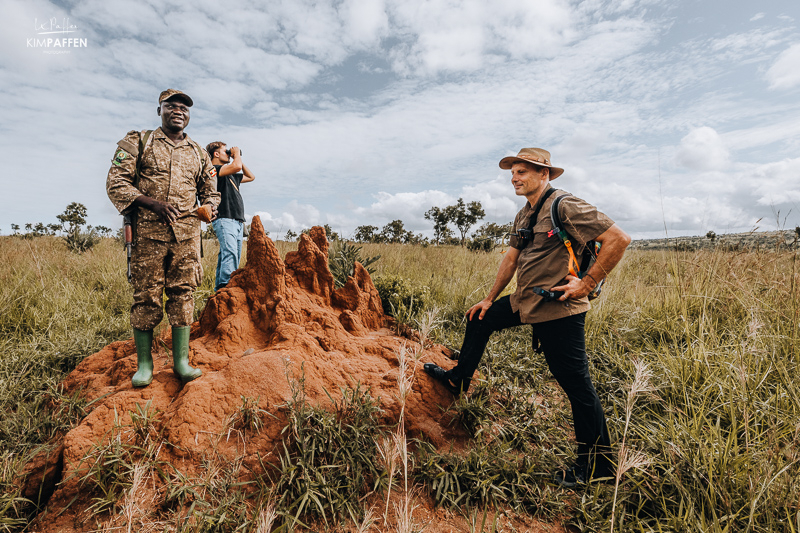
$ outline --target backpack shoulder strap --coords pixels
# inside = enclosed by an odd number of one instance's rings
[[[533,213],[529,220],[528,230],[532,232],[534,227],[538,221],[539,213],[545,202],[557,189],[550,187],[545,193],[542,197],[537,203]]]
[[[140,179],[141,166],[141,162],[144,151],[148,148],[151,143],[152,139],[152,134],[154,130],[142,130],[140,134],[139,144],[136,163],[135,179],[134,186],[138,188],[139,179]]]
[[[573,248],[571,239],[569,234],[565,228],[561,219],[558,209],[562,198],[570,194],[564,194],[554,199],[551,205],[550,213],[552,226],[552,229],[548,236],[557,235],[566,247],[569,254],[569,262],[568,266],[570,274],[577,277],[581,277],[581,266],[576,257]]]
[[[190,143],[197,155],[200,161],[200,169],[199,174],[202,174],[203,168],[205,167],[206,159],[208,155],[205,149],[199,146],[199,144],[192,139],[190,139]]]
[[[556,197],[551,204],[550,208],[550,212],[551,222],[553,227],[552,232],[554,234],[560,234],[560,232],[565,231],[562,225],[561,218],[558,209],[561,201],[564,196],[570,195],[568,193],[563,195]]]

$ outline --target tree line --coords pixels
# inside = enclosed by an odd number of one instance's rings
[[[492,222],[483,223],[469,239],[469,230],[485,217],[485,212],[479,200],[466,203],[460,197],[455,204],[444,207],[433,206],[423,214],[425,218],[433,223],[433,238],[429,239],[421,234],[415,234],[405,229],[402,220],[394,220],[381,229],[371,225],[357,226],[353,239],[360,243],[382,243],[427,244],[441,245],[445,244],[466,246],[473,250],[490,251],[501,244],[505,235],[511,231],[511,224],[499,224]]]
[[[470,230],[481,220],[485,218],[485,211],[479,201],[466,202],[460,197],[455,204],[443,207],[433,206],[424,213],[425,219],[433,222],[433,237],[429,238],[420,233],[415,233],[407,229],[401,219],[392,220],[381,228],[371,225],[361,225],[356,228],[352,240],[361,243],[371,243],[433,245],[457,245],[466,246],[472,250],[490,251],[502,243],[504,238],[511,230],[511,224],[484,223],[470,236]],[[30,238],[61,235],[70,249],[80,252],[90,249],[102,237],[112,237],[114,233],[112,229],[101,225],[96,226],[86,225],[87,209],[82,203],[71,202],[63,213],[57,216],[59,224],[30,223],[26,224],[24,233],[18,224],[10,224],[14,236]],[[324,227],[329,239],[333,241],[344,240],[326,223]],[[291,229],[286,232],[284,239],[293,242],[300,235]],[[210,224],[203,233],[203,238],[215,238],[212,227]],[[303,229],[300,234],[308,233],[309,229]]]

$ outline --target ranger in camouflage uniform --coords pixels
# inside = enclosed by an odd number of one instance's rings
[[[193,293],[203,277],[200,259],[201,224],[195,209],[198,201],[211,206],[215,218],[220,200],[216,182],[216,172],[204,150],[183,132],[189,121],[189,109],[194,103],[188,95],[171,88],[160,93],[157,113],[162,119],[161,127],[151,132],[130,131],[118,144],[107,179],[107,194],[118,211],[124,215],[133,214],[134,243],[131,261],[131,281],[134,291],[134,302],[131,308],[131,320],[137,352],[138,368],[132,380],[134,387],[147,386],[152,380],[153,365],[151,351],[154,327],[163,319],[162,303],[164,291],[167,296],[166,311],[172,328],[173,370],[185,383],[202,375],[201,370],[190,366],[188,360],[189,331],[193,316]]]

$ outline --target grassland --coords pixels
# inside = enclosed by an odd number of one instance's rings
[[[549,482],[550,472],[571,459],[570,414],[541,357],[531,352],[528,328],[507,331],[492,339],[480,370],[483,377],[468,397],[452,406],[473,436],[466,449],[442,453],[423,443],[412,443],[408,464],[410,483],[438,503],[472,516],[486,508],[511,509],[582,531],[800,532],[800,385],[795,379],[799,370],[800,274],[796,249],[766,246],[737,251],[720,246],[693,250],[633,248],[613,273],[604,294],[587,317],[588,346],[594,379],[605,408],[624,472],[616,485],[594,484],[580,491],[559,490]],[[0,531],[24,531],[35,506],[21,499],[16,478],[27,459],[79,420],[85,408],[80,398],[65,398],[58,384],[81,359],[112,341],[130,337],[127,312],[132,297],[124,275],[124,255],[118,243],[107,238],[85,255],[70,254],[58,239],[1,237],[0,248],[0,417]],[[463,330],[463,311],[488,291],[501,255],[469,252],[462,248],[364,245],[362,256],[381,255],[374,277],[379,285],[395,287],[394,311],[403,321],[430,326],[433,339],[458,348]],[[205,278],[196,295],[199,309],[212,290],[216,251],[214,242],[206,241]],[[245,511],[238,522],[244,532],[258,530]],[[230,524],[196,531],[234,531]],[[295,245],[279,243],[283,254]]]

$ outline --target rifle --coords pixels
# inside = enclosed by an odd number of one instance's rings
[[[123,215],[123,231],[127,257],[127,278],[130,284],[132,282],[131,265],[131,261],[133,238],[132,222],[133,214]]]

